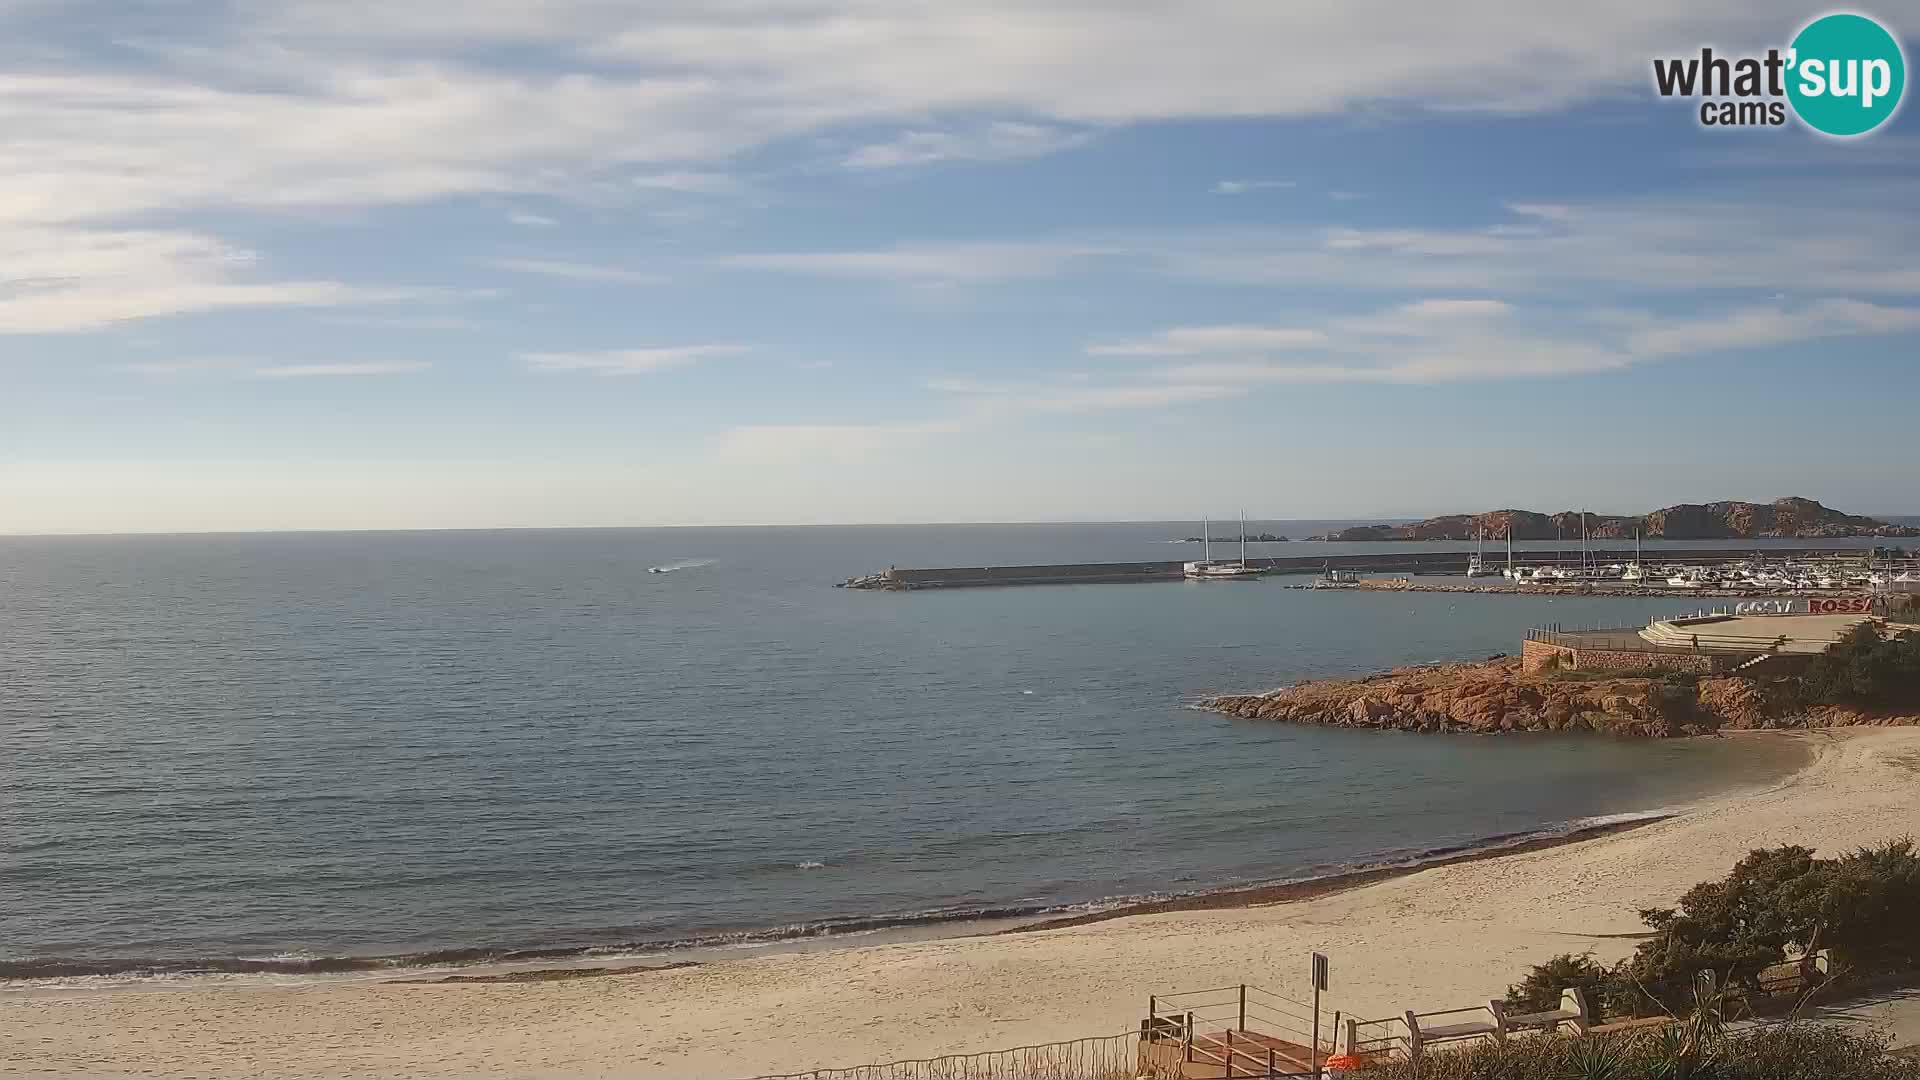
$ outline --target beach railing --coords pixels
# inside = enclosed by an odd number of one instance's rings
[[[1364,1060],[1415,1059],[1435,1044],[1485,1038],[1500,1040],[1507,1034],[1506,1018],[1495,1002],[1480,1006],[1422,1013],[1408,1011],[1397,1017],[1372,1020],[1353,1019],[1346,1022],[1346,1054]]]
[[[1152,997],[1141,1030],[1143,1060],[1164,1061],[1170,1071],[1183,1065],[1209,1066],[1228,1078],[1312,1076],[1318,1064],[1333,1053],[1337,1022],[1321,1026],[1312,1007],[1260,988],[1245,984]]]
[[[1374,1061],[1411,1056],[1412,1048],[1411,1036],[1406,1026],[1404,1017],[1392,1017],[1375,1020],[1350,1019],[1346,1021],[1346,1054],[1364,1060]]]
[[[982,1052],[763,1076],[753,1080],[1132,1080],[1144,1072],[1141,1039],[1135,1031],[1120,1034]]]
[[[1493,1002],[1485,1005],[1424,1013],[1405,1012],[1404,1021],[1408,1030],[1411,1056],[1418,1057],[1430,1046],[1439,1043],[1485,1039],[1504,1042],[1507,1032],[1505,1018]]]

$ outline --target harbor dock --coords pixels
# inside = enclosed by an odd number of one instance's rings
[[[838,583],[845,588],[889,591],[1027,585],[1176,581],[1184,578],[1184,560],[938,568],[893,568]],[[1474,554],[1469,551],[1400,551],[1379,553],[1326,554],[1246,559],[1247,565],[1273,575],[1310,575],[1332,570],[1363,574],[1464,575]],[[1641,554],[1655,557],[1663,564],[1716,565],[1753,558],[1755,548],[1664,549]],[[1870,553],[1859,548],[1809,547],[1767,547],[1763,552],[1768,559],[1825,559],[1859,561],[1867,559]],[[1516,567],[1545,567],[1564,562],[1567,556],[1549,551],[1514,552],[1513,560]],[[1624,563],[1634,560],[1636,554],[1630,549],[1587,551],[1586,558],[1595,563]],[[1499,586],[1490,581],[1479,591],[1547,591],[1544,587]],[[1631,595],[1651,595],[1659,588],[1650,583],[1647,588],[1630,587]],[[1772,595],[1773,590],[1760,590],[1755,595]],[[1573,592],[1577,586],[1553,586]]]

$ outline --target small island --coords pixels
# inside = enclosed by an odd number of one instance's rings
[[[1426,540],[1543,540],[1587,538],[1598,540],[1665,539],[1669,540],[1786,539],[1821,539],[1859,537],[1920,537],[1920,527],[1898,525],[1868,517],[1847,514],[1810,499],[1788,496],[1769,503],[1734,501],[1673,505],[1641,515],[1600,514],[1570,510],[1549,514],[1535,511],[1507,509],[1475,514],[1448,514],[1408,524],[1361,525],[1312,538],[1316,540],[1352,542]]]

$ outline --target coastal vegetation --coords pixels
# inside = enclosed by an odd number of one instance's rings
[[[1554,540],[1575,540],[1584,535],[1596,540],[1677,539],[1829,538],[1866,536],[1899,537],[1920,536],[1920,529],[1838,511],[1809,498],[1787,497],[1768,503],[1733,501],[1673,505],[1641,515],[1597,514],[1571,510],[1550,514],[1530,510],[1507,509],[1475,514],[1450,514],[1402,525],[1361,525],[1314,538],[1345,542],[1405,540]]]
[[[1532,968],[1508,990],[1508,1005],[1533,1012],[1553,1008],[1564,987],[1580,987],[1597,1017],[1683,1015],[1697,1007],[1697,977],[1707,971],[1739,1001],[1751,1005],[1765,1000],[1770,993],[1769,973],[1825,950],[1830,960],[1826,978],[1851,979],[1920,970],[1920,853],[1909,838],[1824,859],[1802,846],[1754,850],[1721,879],[1696,885],[1679,899],[1678,908],[1642,909],[1639,917],[1653,934],[1639,944],[1632,956],[1609,968],[1587,955],[1562,954]]]
[[[1699,883],[1680,898],[1677,908],[1642,910],[1640,919],[1653,932],[1631,956],[1610,967],[1587,955],[1562,954],[1534,967],[1510,987],[1504,1004],[1517,1013],[1555,1009],[1565,988],[1579,987],[1596,1022],[1626,1017],[1673,1017],[1671,1025],[1573,1037],[1520,1039],[1371,1068],[1364,1075],[1381,1079],[1476,1080],[1511,1077],[1624,1080],[1842,1078],[1920,1080],[1920,1061],[1889,1056],[1886,1037],[1800,1023],[1729,1033],[1725,1023],[1777,1004],[1793,1010],[1815,988],[1920,972],[1920,854],[1909,839],[1825,859],[1798,845],[1754,850],[1720,880]],[[1811,959],[1824,952],[1828,962],[1823,972]]]
[[[1813,1025],[1789,1025],[1730,1034],[1687,1027],[1598,1037],[1547,1036],[1481,1044],[1455,1052],[1427,1055],[1417,1062],[1402,1061],[1372,1066],[1352,1075],[1370,1080],[1920,1080],[1920,1061],[1889,1056],[1886,1036]]]
[[[1825,652],[1813,658],[1798,680],[1802,697],[1809,703],[1884,710],[1920,705],[1920,632],[1887,633],[1871,622],[1858,625]]]
[[[1920,723],[1920,630],[1864,622],[1802,668],[1769,677],[1627,669],[1607,670],[1568,669],[1550,659],[1537,671],[1527,672],[1518,658],[1495,658],[1483,662],[1407,667],[1355,680],[1308,681],[1262,694],[1221,696],[1203,700],[1202,706],[1243,718],[1321,725],[1431,732],[1480,733],[1564,731],[1654,737],[1703,735],[1725,730],[1820,728],[1867,724]]]

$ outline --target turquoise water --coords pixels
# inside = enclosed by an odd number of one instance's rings
[[[1636,624],[1690,602],[1298,591],[1272,581],[1071,586],[899,594],[836,591],[830,583],[887,566],[1163,558],[1190,524],[341,534],[116,538],[1,538],[0,699],[0,976],[315,969],[497,957],[634,951],[926,924],[1320,874],[1682,803],[1712,790],[1782,775],[1799,751],[1771,741],[1433,737],[1297,728],[1225,718],[1188,707],[1201,694],[1516,649],[1528,625]],[[1298,536],[1327,523],[1254,523]]]

